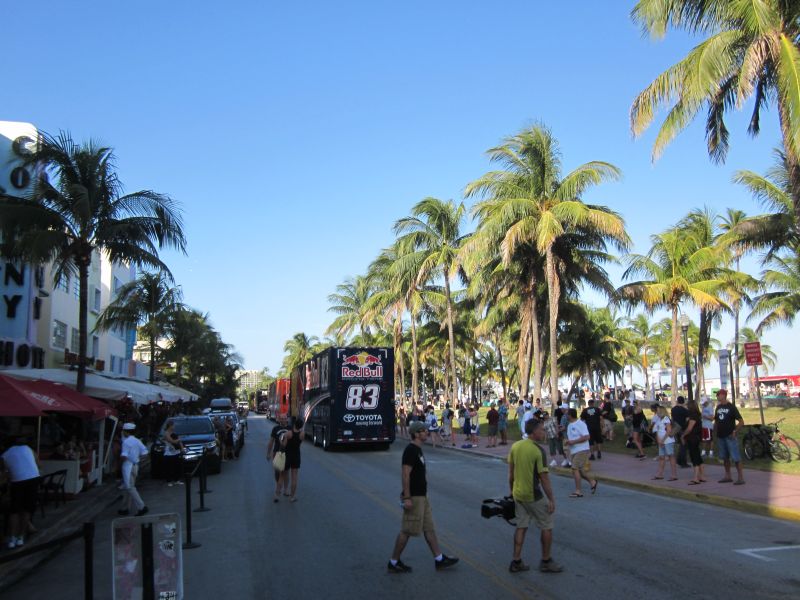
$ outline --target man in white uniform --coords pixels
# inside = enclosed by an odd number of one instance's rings
[[[123,441],[121,450],[122,466],[123,488],[128,493],[127,508],[119,510],[118,514],[125,516],[130,514],[134,508],[136,516],[141,516],[147,513],[148,509],[137,490],[135,486],[138,473],[138,465],[142,456],[147,455],[147,449],[134,434],[136,427],[135,423],[124,423],[122,430]]]

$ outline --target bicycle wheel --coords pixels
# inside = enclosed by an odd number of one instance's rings
[[[792,456],[794,460],[800,460],[800,444],[794,439],[788,436],[782,436],[781,441],[786,444],[789,449]]]
[[[751,434],[747,434],[743,439],[743,453],[748,460],[753,460],[763,454],[763,444],[759,438]]]
[[[790,450],[783,442],[776,440],[770,441],[770,455],[773,461],[779,462],[790,463],[792,456]]]

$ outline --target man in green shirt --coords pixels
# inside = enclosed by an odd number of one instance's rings
[[[527,438],[514,443],[508,456],[510,490],[515,502],[516,528],[514,538],[514,552],[509,571],[513,573],[526,571],[531,568],[520,559],[529,523],[534,522],[541,531],[542,558],[540,564],[540,571],[554,573],[561,572],[564,568],[551,558],[553,519],[555,504],[544,451],[537,443],[544,440],[545,434],[542,422],[537,419],[530,419],[525,424],[525,431]]]

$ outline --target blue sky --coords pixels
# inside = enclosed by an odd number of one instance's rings
[[[491,168],[484,151],[537,120],[549,126],[561,144],[566,171],[588,160],[608,160],[624,170],[623,182],[603,185],[586,196],[586,200],[609,205],[624,216],[637,252],[647,252],[649,236],[677,221],[690,210],[707,205],[722,213],[729,205],[755,215],[761,208],[729,180],[736,169],[766,170],[779,137],[774,108],[762,117],[762,135],[754,140],[746,136],[748,109],[729,117],[732,146],[726,165],[713,165],[706,155],[702,117],[681,135],[655,165],[649,160],[654,129],[637,141],[631,138],[627,113],[634,97],[659,73],[682,57],[695,41],[674,32],[658,43],[645,38],[628,17],[633,1],[540,3],[530,2],[341,2],[264,3],[146,2],[17,3],[5,8],[3,80],[0,90],[0,119],[27,121],[50,133],[68,129],[76,139],[96,138],[116,148],[119,173],[129,191],[147,188],[170,194],[184,205],[189,256],[165,255],[188,304],[207,312],[225,340],[237,348],[249,368],[279,369],[284,341],[297,331],[321,336],[332,319],[326,297],[347,277],[362,273],[380,249],[392,242],[391,225],[424,196],[460,199],[465,185]],[[762,341],[779,353],[777,372],[795,372],[797,354],[788,328],[767,332]],[[733,329],[728,323],[714,336],[727,342]],[[622,270],[611,269],[617,283]]]

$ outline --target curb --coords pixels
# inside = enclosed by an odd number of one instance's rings
[[[626,480],[594,473],[595,478],[606,483],[618,486],[679,499],[708,504],[788,521],[800,522],[800,511],[744,500],[710,494],[706,494],[673,488],[654,485],[648,483]],[[482,451],[478,449],[465,449],[449,446],[441,446],[438,448],[454,451],[462,451],[466,454],[471,454],[485,458],[491,458],[505,463],[504,457]],[[551,472],[564,477],[571,477],[571,472],[561,467],[550,467]]]

